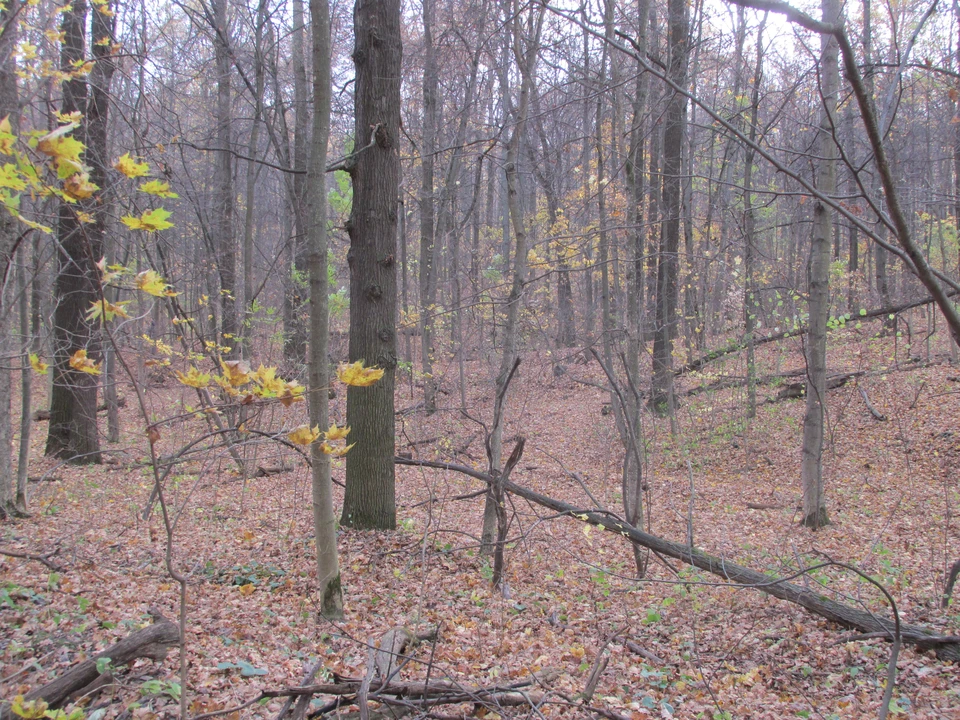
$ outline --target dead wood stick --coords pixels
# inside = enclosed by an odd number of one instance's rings
[[[749,509],[756,510],[768,510],[779,509],[782,507],[776,504],[768,504],[748,502],[745,506]]]
[[[49,560],[61,552],[59,547],[44,554],[21,553],[16,551],[0,548],[0,555],[22,559],[33,560],[39,562],[55,572],[61,572],[63,567]]]
[[[97,668],[97,660],[109,659],[112,669],[124,665],[136,659],[144,657],[159,661],[166,657],[168,650],[179,642],[179,630],[175,624],[162,618],[153,624],[133,633],[91,658],[78,664],[63,675],[41,687],[27,693],[25,697],[27,701],[42,699],[52,708],[58,708],[72,693],[93,683],[101,673]],[[5,704],[0,710],[0,720],[9,720],[11,716],[9,705]]]
[[[676,376],[699,370],[711,362],[727,355],[746,349],[748,343],[736,342],[725,347],[714,350],[674,371]],[[934,303],[935,299],[929,296],[920,300],[889,307],[876,309],[856,317],[860,321],[887,317],[891,314],[898,314],[907,310]],[[806,325],[796,329],[782,332],[767,337],[754,338],[752,342],[754,346],[760,345],[802,335],[808,331]],[[958,293],[954,290],[948,290],[944,293],[949,297],[953,297]],[[841,323],[836,327],[842,327]]]
[[[630,651],[648,661],[658,665],[662,665],[664,661],[658,656],[652,652],[647,650],[635,642],[628,639],[625,644],[625,645]]]
[[[858,390],[870,414],[878,421],[885,421],[887,420],[886,416],[878,411],[871,403],[864,388],[858,385]]]
[[[518,485],[508,480],[503,482],[504,490],[553,511],[607,530],[662,555],[679,560],[722,578],[727,582],[752,588],[803,607],[813,613],[842,626],[867,632],[885,632],[891,640],[895,635],[895,621],[829,599],[820,594],[791,582],[770,577],[752,569],[640,530],[608,514],[591,510],[585,510]],[[933,649],[941,660],[960,661],[960,642],[954,636],[942,636],[925,627],[901,624],[902,640],[923,650]],[[415,461],[395,457],[396,464],[420,465],[457,471],[477,478],[489,484],[495,481],[490,475],[464,466],[430,461]]]
[[[947,579],[942,599],[942,608],[947,608],[950,602],[952,594],[958,575],[960,575],[960,559],[956,560],[947,575]]]

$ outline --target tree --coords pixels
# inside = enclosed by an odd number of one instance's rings
[[[394,391],[397,360],[396,333],[396,251],[398,215],[400,117],[401,15],[399,0],[357,0],[354,11],[356,85],[355,90],[355,133],[357,148],[349,169],[354,192],[348,227],[350,246],[347,259],[350,273],[350,308],[349,359],[354,362],[361,360],[384,369],[382,380],[369,387],[349,386],[347,394],[347,423],[352,429],[352,439],[362,451],[349,453],[346,464],[346,486],[341,524],[361,529],[394,529],[396,522],[394,458],[395,450]]]
[[[6,211],[0,211],[0,364],[0,469],[0,518],[17,512],[11,460],[12,446],[12,428],[10,411],[12,382],[9,367],[15,352],[12,340],[13,335],[9,330],[13,320],[12,305],[6,299],[15,297],[13,292],[5,292],[11,278],[17,247],[24,237],[15,218]],[[8,118],[12,134],[16,134],[19,124],[18,89],[14,49],[17,43],[17,25],[16,16],[21,8],[19,2],[10,2],[0,9],[0,78],[0,119]]]
[[[423,42],[424,46],[422,147],[421,158],[421,186],[419,202],[420,214],[420,245],[419,266],[421,357],[425,409],[428,414],[436,412],[436,395],[437,387],[432,368],[433,342],[433,320],[437,291],[435,202],[434,177],[436,134],[438,70],[433,39],[433,30],[435,14],[435,0],[423,0]]]
[[[508,143],[505,170],[509,210],[515,242],[510,295],[507,300],[507,317],[503,335],[503,348],[499,370],[495,380],[494,414],[487,450],[490,473],[497,476],[503,469],[502,462],[504,411],[509,383],[515,369],[519,353],[519,320],[526,279],[528,250],[526,225],[520,208],[518,169],[521,142],[527,121],[531,94],[545,10],[541,7],[537,13],[530,12],[526,30],[528,39],[524,47],[520,17],[515,2],[512,7],[511,32],[514,58],[520,71],[521,85],[515,124]],[[486,494],[481,542],[483,552],[492,553],[497,527],[497,501],[492,486]]]
[[[657,268],[656,317],[653,356],[653,385],[651,390],[650,405],[656,412],[672,417],[675,403],[672,362],[673,342],[676,337],[678,289],[678,262],[682,193],[682,153],[687,97],[682,93],[674,90],[667,104],[663,140],[663,192],[661,236]],[[689,43],[689,21],[686,3],[682,0],[670,0],[668,7],[669,52],[668,75],[674,87],[685,88]]]
[[[76,112],[82,115],[77,133],[85,142],[89,171],[82,170],[72,177],[81,190],[74,193],[76,203],[61,201],[59,209],[57,234],[60,250],[55,288],[53,388],[51,394],[49,431],[45,453],[80,463],[99,463],[101,458],[97,424],[97,365],[76,362],[80,351],[90,358],[98,354],[97,336],[85,314],[93,303],[99,301],[99,271],[96,266],[103,253],[106,211],[102,198],[92,193],[106,185],[108,101],[114,66],[112,58],[113,14],[104,3],[97,4],[92,20],[94,66],[88,83],[76,69],[84,63],[86,49],[87,6],[85,0],[78,0],[64,15],[62,26],[61,70],[70,78],[63,83],[62,114],[67,115]]]
[[[313,88],[314,108],[310,163],[306,186],[306,198],[311,310],[310,336],[309,399],[311,425],[326,429],[329,421],[329,396],[328,323],[329,319],[327,261],[328,244],[327,231],[326,160],[330,126],[331,91],[330,24],[328,0],[310,0],[313,40]],[[343,618],[343,603],[336,536],[336,520],[333,507],[330,456],[324,452],[324,445],[315,441],[311,446],[313,512],[321,614],[328,619]]]
[[[829,290],[830,246],[833,213],[823,201],[818,200],[814,205],[813,234],[808,269],[808,285],[809,329],[806,342],[807,375],[801,470],[803,494],[803,511],[802,524],[815,530],[829,523],[825,500],[822,470],[822,461],[826,407],[826,337],[830,303]],[[819,131],[820,158],[817,167],[817,188],[825,195],[831,195],[836,187],[837,147],[832,133],[836,123],[837,100],[839,88],[838,43],[834,36],[823,35],[821,39],[821,82],[822,104]],[[823,23],[840,23],[841,13],[838,0],[822,0]]]
[[[229,28],[227,12],[227,0],[213,0],[214,44],[217,85],[216,122],[216,137],[217,151],[215,155],[213,204],[211,232],[220,281],[221,327],[222,344],[232,349],[225,355],[232,357],[239,357],[239,326],[238,309],[235,294],[238,290],[236,283],[236,246],[234,230],[234,217],[235,201],[233,184],[232,141],[232,113],[231,66],[228,39]]]

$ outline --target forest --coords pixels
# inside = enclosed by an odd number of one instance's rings
[[[0,561],[0,720],[516,718],[960,718],[960,517],[960,6],[956,2],[711,0],[0,0]]]

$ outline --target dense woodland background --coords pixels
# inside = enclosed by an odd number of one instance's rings
[[[960,567],[956,508],[960,256],[960,6],[895,2],[791,7],[777,2],[587,2],[294,0],[153,2],[6,0],[0,11],[0,201],[0,356],[0,596],[3,716],[41,717],[40,697],[83,718],[232,716],[455,717],[960,717],[958,616],[950,594]],[[131,656],[112,645],[130,634]]]

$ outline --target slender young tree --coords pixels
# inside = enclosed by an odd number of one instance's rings
[[[503,349],[499,370],[495,380],[494,421],[490,432],[488,458],[491,474],[496,475],[502,471],[502,457],[504,414],[509,379],[519,353],[519,322],[522,299],[526,281],[528,248],[527,231],[520,205],[518,164],[520,155],[520,145],[528,118],[531,92],[545,10],[541,8],[528,17],[527,35],[529,39],[525,47],[522,38],[522,29],[517,3],[511,3],[513,54],[521,75],[520,94],[515,123],[508,145],[505,171],[510,215],[515,242],[510,295],[507,300],[507,317],[503,335]],[[489,488],[486,496],[481,541],[481,552],[492,553],[497,529],[497,507],[493,489]]]
[[[434,171],[435,165],[438,72],[433,37],[436,4],[435,0],[423,0],[423,48],[424,62],[423,85],[423,104],[420,207],[420,263],[419,267],[421,356],[425,411],[429,414],[436,411],[436,383],[433,373],[432,361],[433,351],[433,316],[435,309],[437,290],[436,243]]]
[[[14,346],[12,328],[13,312],[7,298],[14,298],[14,293],[6,289],[12,286],[13,266],[18,244],[25,238],[16,220],[7,212],[0,214],[0,518],[16,513],[16,500],[13,482],[12,463],[12,421],[10,412],[12,380],[10,369],[17,350]],[[20,3],[15,1],[0,7],[0,74],[0,118],[8,117],[13,133],[18,132],[19,108],[15,53],[18,38],[16,17],[20,8]]]
[[[350,170],[354,193],[348,228],[349,237],[350,305],[349,357],[352,362],[360,361],[383,368],[384,376],[372,386],[347,388],[347,423],[352,429],[351,438],[360,450],[347,454],[346,485],[341,524],[361,529],[395,529],[396,522],[394,458],[395,446],[394,393],[397,358],[396,335],[397,278],[396,267],[399,177],[400,169],[399,146],[401,67],[401,4],[399,0],[357,0],[354,9],[355,47],[353,57],[356,69],[355,102],[355,134],[357,147]]]
[[[325,430],[329,424],[328,296],[329,290],[326,263],[328,247],[327,227],[326,170],[327,148],[330,131],[331,93],[331,47],[329,5],[328,0],[310,0],[313,41],[313,126],[310,161],[306,187],[307,231],[308,235],[311,315],[310,332],[309,403],[311,424]],[[329,619],[341,619],[343,615],[343,602],[336,537],[336,519],[333,505],[330,456],[323,452],[321,442],[311,444],[313,512],[321,615]]]
[[[807,375],[801,470],[803,497],[803,511],[802,524],[815,530],[829,524],[825,499],[822,466],[826,404],[826,337],[830,302],[829,291],[830,248],[833,214],[826,204],[818,200],[814,205],[813,232],[808,273],[809,327],[806,342]],[[817,165],[817,187],[824,194],[831,195],[836,187],[837,147],[833,136],[839,88],[838,41],[831,35],[821,35],[821,85],[822,103],[819,133],[819,161]],[[821,0],[823,22],[831,25],[841,21],[840,0]]]

